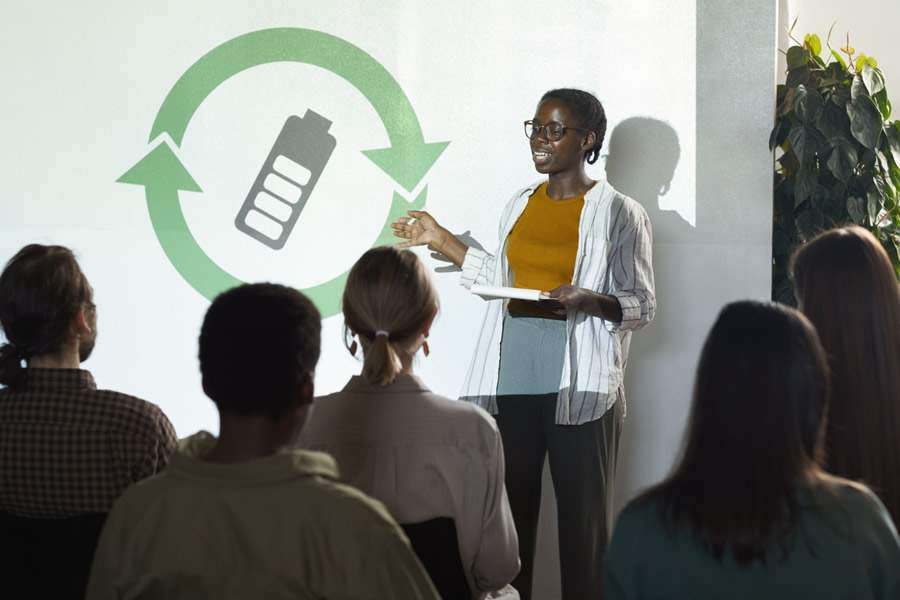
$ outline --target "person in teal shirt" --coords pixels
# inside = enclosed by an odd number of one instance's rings
[[[618,519],[606,560],[604,579],[606,599],[760,599],[799,598],[868,600],[900,599],[900,538],[882,503],[866,486],[826,474],[820,467],[828,402],[829,381],[825,358],[813,326],[799,312],[778,304],[744,301],[725,306],[706,341],[696,376],[693,404],[682,458],[672,475],[628,504]]]

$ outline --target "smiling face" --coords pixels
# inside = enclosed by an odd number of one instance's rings
[[[549,98],[539,103],[534,117],[535,125],[557,124],[568,128],[562,138],[556,141],[549,140],[546,127],[538,135],[529,141],[536,171],[543,174],[556,174],[582,168],[585,151],[591,147],[593,133],[571,128],[578,128],[582,126],[570,108],[561,99]]]

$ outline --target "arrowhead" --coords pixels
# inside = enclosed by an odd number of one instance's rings
[[[141,160],[119,178],[116,182],[131,184],[142,185],[146,187],[164,187],[170,189],[200,192],[202,190],[169,146],[167,142],[163,141],[154,148]]]
[[[406,216],[408,210],[420,210],[424,207],[427,196],[428,187],[424,186],[418,196],[412,201],[408,201],[398,193],[394,192],[391,204],[384,228],[381,234],[374,244],[374,246],[387,245],[391,245],[400,241],[393,235],[392,231],[388,225],[401,216]]]
[[[450,142],[426,143],[418,139],[418,141],[404,141],[387,148],[364,150],[363,154],[383,170],[407,191],[412,192]]]

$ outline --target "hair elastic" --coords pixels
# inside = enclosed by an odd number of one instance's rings
[[[384,330],[376,330],[374,336],[377,337],[381,336],[388,337],[388,339],[390,335],[388,331]]]

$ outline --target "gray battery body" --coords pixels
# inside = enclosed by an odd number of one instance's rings
[[[332,122],[311,110],[307,110],[303,118],[293,115],[287,119],[242,205],[235,219],[235,225],[237,229],[276,251],[283,248],[327,163],[336,146],[336,139],[327,132]]]

